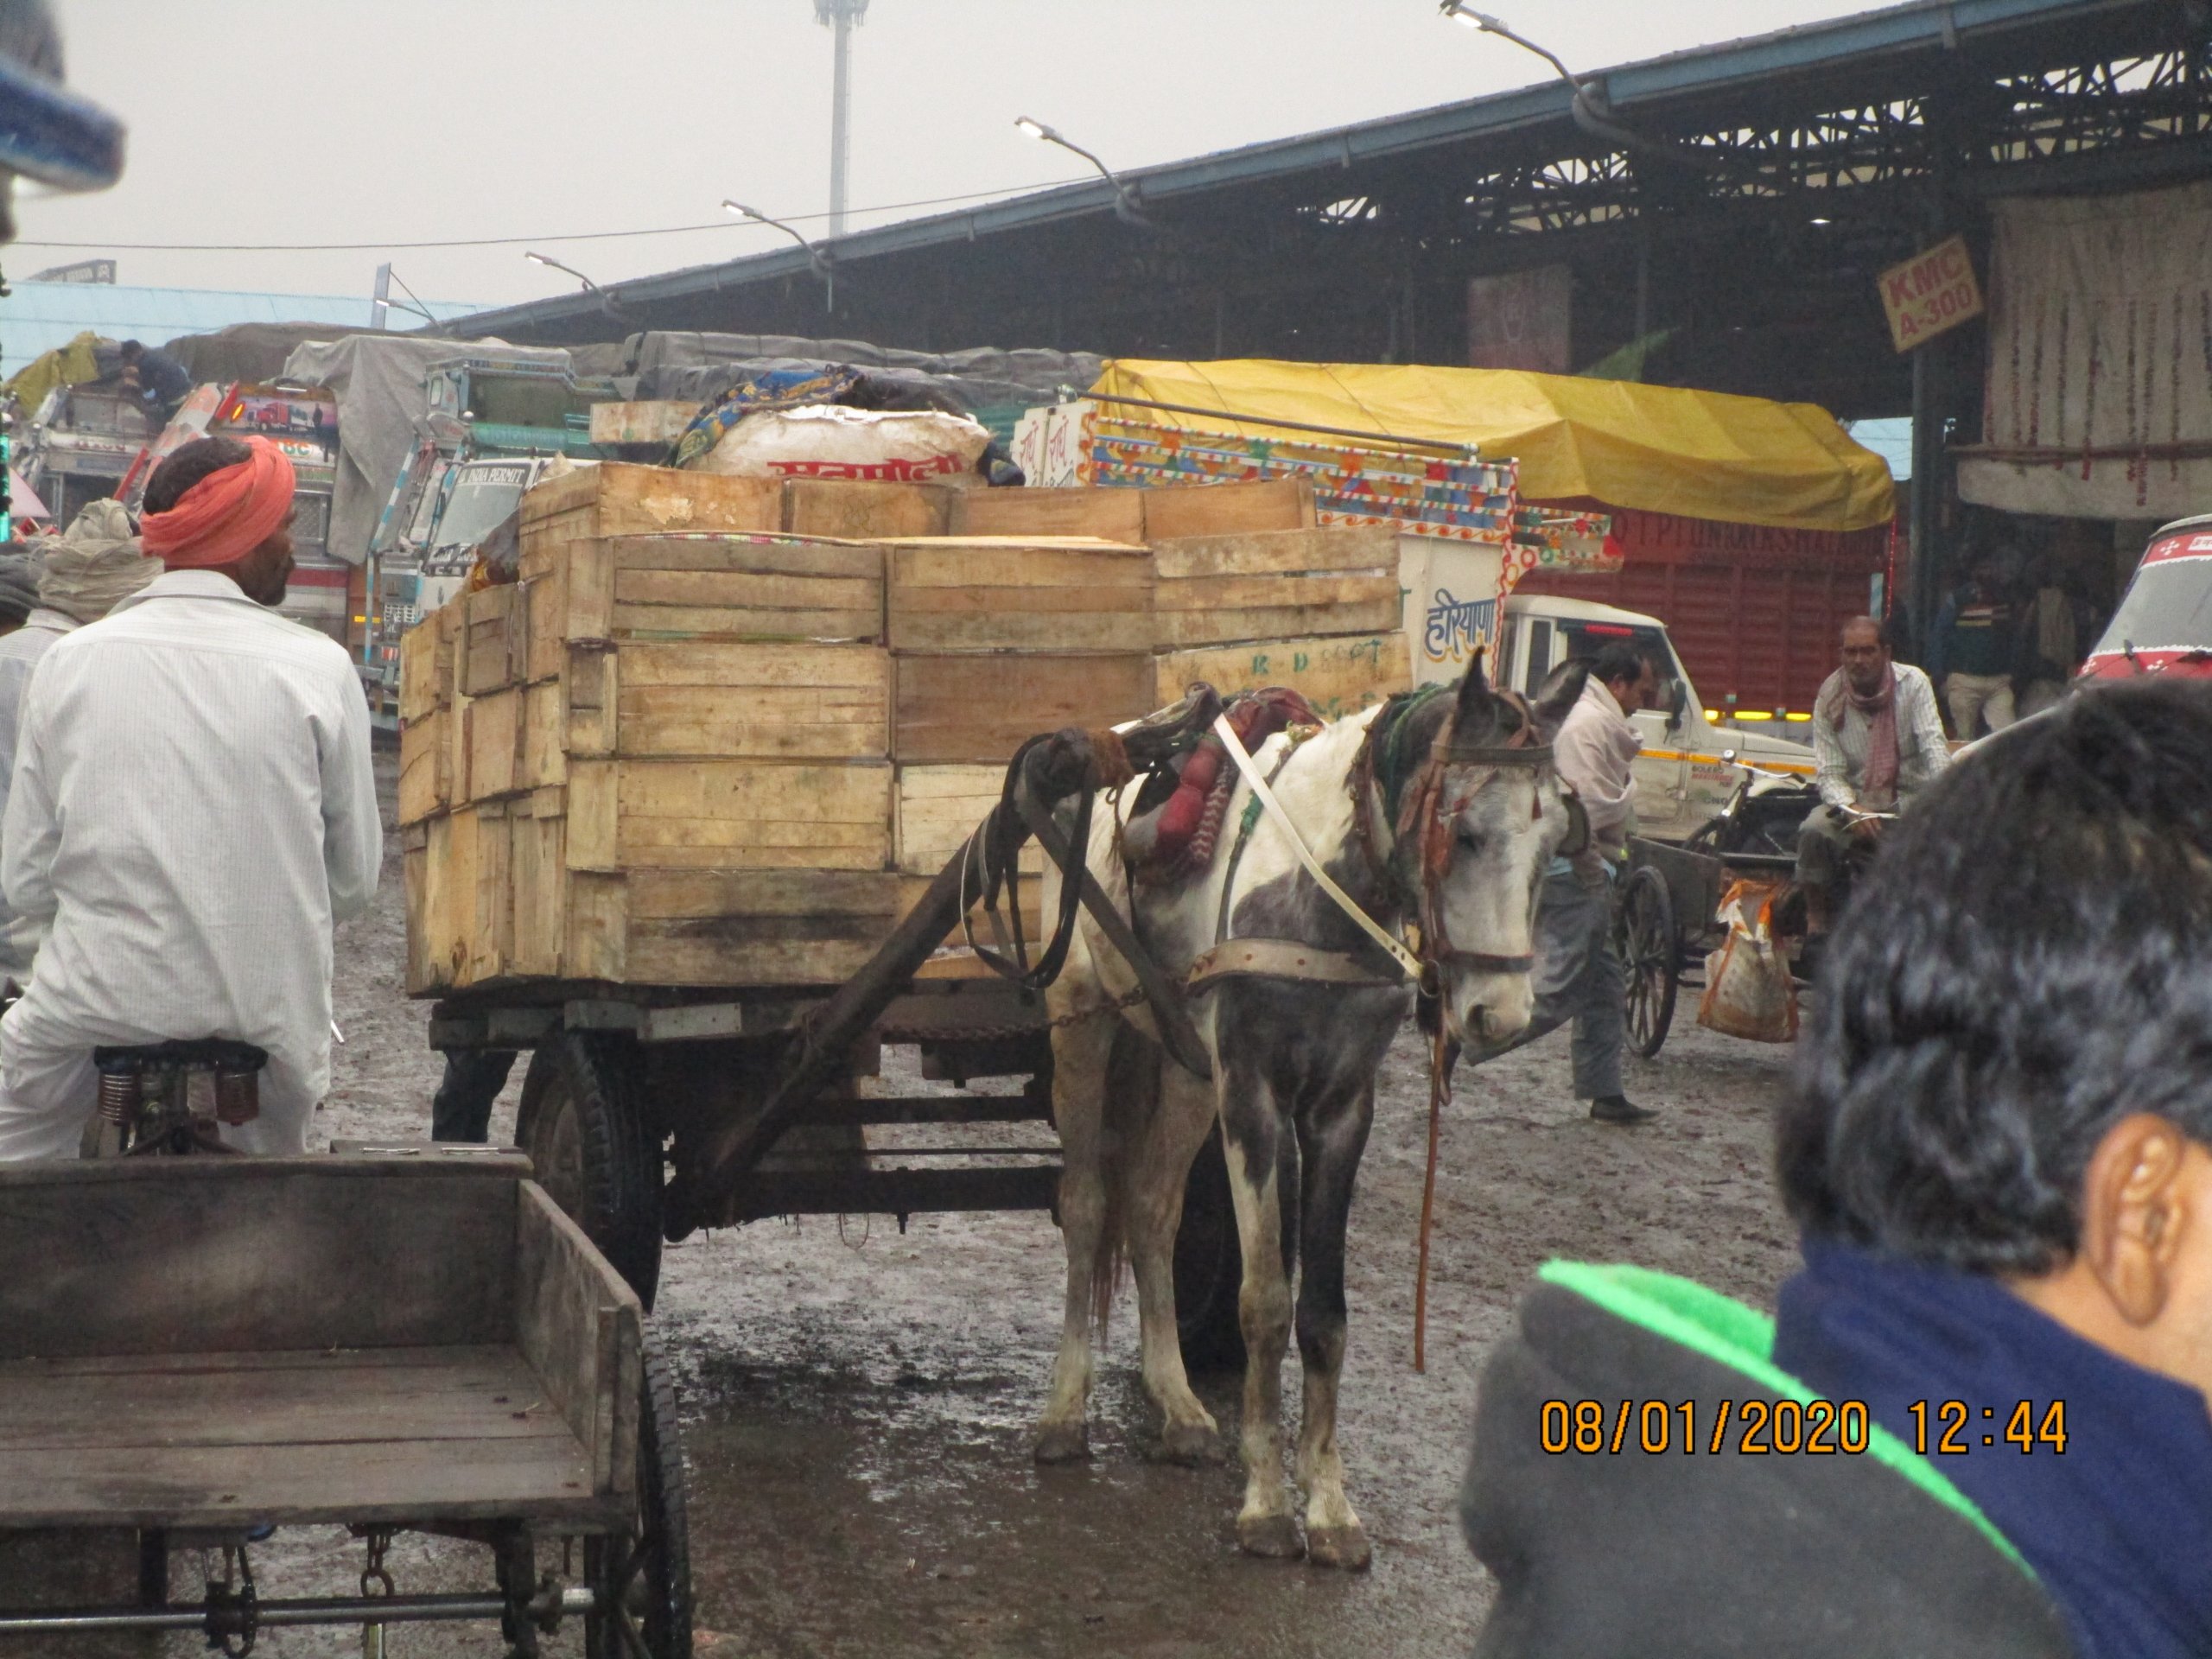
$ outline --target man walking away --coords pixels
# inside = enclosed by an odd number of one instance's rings
[[[1532,1021],[1513,1041],[1474,1058],[1487,1060],[1571,1023],[1574,1096],[1592,1101],[1591,1117],[1601,1122],[1630,1125],[1655,1116],[1625,1099],[1620,1070],[1625,1045],[1625,975],[1613,943],[1613,887],[1619,878],[1633,814],[1633,763],[1643,746],[1630,715],[1652,703],[1658,679],[1650,659],[1629,643],[1605,645],[1586,668],[1578,664],[1567,671],[1586,673],[1582,692],[1554,740],[1555,763],[1560,780],[1577,794],[1589,819],[1590,845],[1573,860],[1556,859],[1547,876],[1538,907]]]
[[[1870,854],[1880,837],[1883,821],[1852,814],[1898,812],[1950,764],[1932,683],[1919,668],[1894,664],[1881,625],[1870,616],[1847,620],[1841,632],[1841,666],[1822,683],[1815,701],[1813,726],[1816,787],[1823,803],[1807,817],[1799,836],[1796,880],[1807,899],[1808,930],[1817,935],[1830,927],[1848,862],[1854,854]]]
[[[185,444],[159,467],[147,487],[144,540],[168,571],[105,620],[54,642],[32,681],[23,711],[13,788],[0,832],[0,882],[16,911],[48,926],[32,986],[0,1023],[0,1161],[73,1156],[95,1101],[94,1046],[220,1036],[266,1049],[259,1120],[224,1135],[243,1152],[298,1154],[328,1080],[334,922],[364,910],[373,894],[381,849],[365,702],[343,648],[263,608],[282,599],[290,569],[291,464],[267,441],[208,438]]]
[[[1932,630],[1931,676],[1942,688],[1955,735],[1962,741],[1974,740],[1983,721],[1992,733],[2009,728],[2016,717],[2012,683],[2020,665],[2020,625],[2018,612],[2001,588],[2001,573],[1995,559],[1986,555],[1976,561],[1969,577],[1946,601]]]
[[[118,502],[105,499],[87,504],[63,536],[46,542],[38,562],[35,599],[22,628],[0,639],[0,820],[3,817],[16,757],[23,697],[33,671],[55,641],[85,623],[95,621],[162,573],[161,561],[144,557],[126,512]],[[0,897],[0,973],[21,984],[29,981],[42,931],[36,923],[17,917]]]

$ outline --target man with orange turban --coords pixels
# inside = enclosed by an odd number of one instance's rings
[[[0,886],[17,913],[43,920],[48,934],[29,990],[0,1022],[0,1161],[74,1156],[96,1100],[93,1048],[219,1036],[265,1048],[259,1120],[224,1133],[239,1150],[277,1155],[306,1150],[310,1116],[328,1087],[334,923],[367,907],[382,855],[365,700],[343,647],[264,608],[282,600],[291,568],[291,462],[265,439],[207,438],[183,445],[156,470],[143,498],[143,545],[166,571],[108,615],[55,641],[35,670],[24,700],[14,781],[0,829]]]

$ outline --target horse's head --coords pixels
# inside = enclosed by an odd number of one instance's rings
[[[1424,886],[1424,949],[1436,962],[1443,1013],[1450,1036],[1469,1046],[1490,1046],[1523,1030],[1531,1018],[1535,916],[1541,884],[1554,857],[1575,849],[1571,837],[1585,833],[1548,759],[1550,736],[1582,688],[1549,685],[1535,706],[1490,689],[1478,656],[1459,688],[1432,754],[1434,780],[1418,827],[1415,854]]]

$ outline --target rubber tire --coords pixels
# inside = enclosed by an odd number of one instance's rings
[[[609,1033],[563,1032],[535,1051],[524,1079],[518,1115],[517,1143],[531,1157],[536,1179],[585,1232],[651,1311],[655,1300],[663,1246],[662,1159],[659,1131],[648,1113],[641,1082],[642,1058],[633,1040]]]
[[[639,1580],[647,1589],[640,1635],[653,1659],[692,1659],[694,1612],[689,1545],[685,1470],[677,1397],[671,1370],[663,1354],[649,1341],[643,1357],[637,1455],[639,1517],[653,1545]],[[636,1539],[633,1533],[586,1538],[584,1551],[584,1580],[602,1596],[613,1593],[612,1579],[626,1562]],[[613,1621],[595,1612],[586,1617],[584,1645],[587,1659],[632,1659]]]
[[[1669,890],[1657,870],[1645,866],[1631,872],[1622,896],[1614,944],[1627,979],[1626,1018],[1628,1044],[1631,1052],[1646,1059],[1656,1057],[1666,1040],[1675,1013],[1681,966],[1681,944]]]
[[[1246,1359],[1239,1313],[1242,1268],[1241,1248],[1220,1136],[1209,1133],[1194,1160],[1187,1180],[1173,1259],[1173,1279],[1180,1348],[1186,1370],[1195,1376],[1242,1370]]]

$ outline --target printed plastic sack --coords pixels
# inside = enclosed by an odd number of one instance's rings
[[[750,414],[731,426],[714,448],[696,462],[695,470],[726,475],[946,483],[980,482],[975,467],[990,442],[985,427],[964,416],[934,411],[873,411],[823,404]]]
[[[1787,962],[1771,938],[1771,911],[1781,885],[1738,880],[1725,893],[1716,917],[1729,931],[1722,948],[1707,957],[1707,983],[1697,1016],[1699,1024],[1726,1035],[1764,1042],[1793,1042],[1798,1032],[1798,1009],[1795,986]]]

